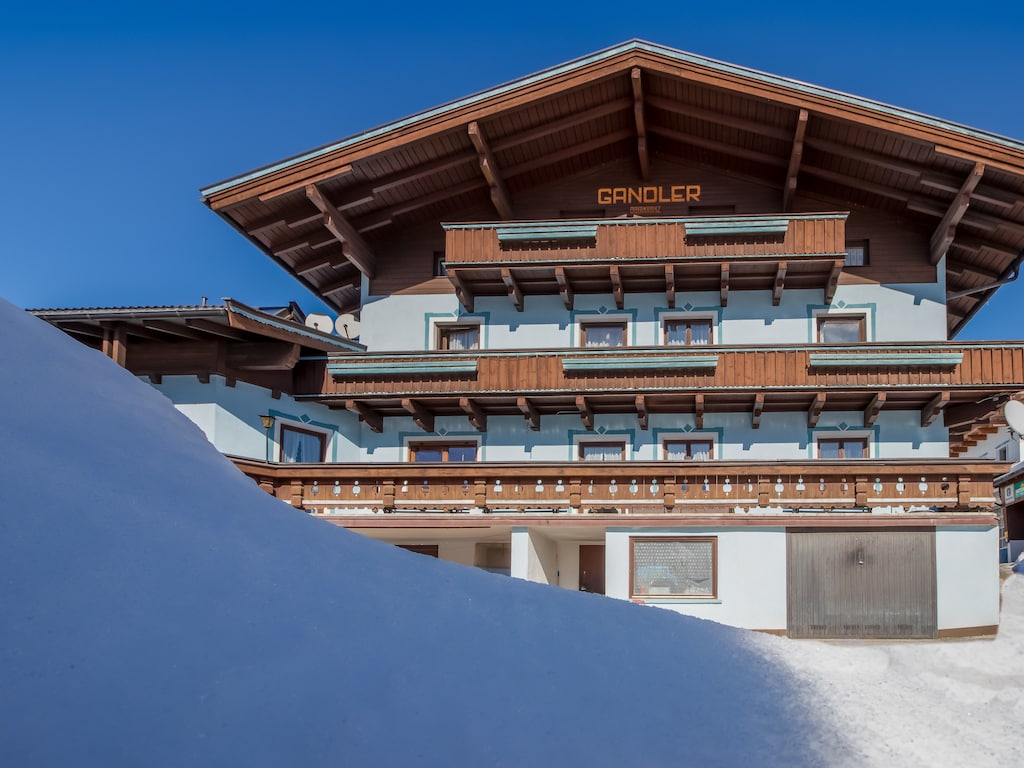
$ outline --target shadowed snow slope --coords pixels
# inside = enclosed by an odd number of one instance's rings
[[[823,739],[790,675],[744,632],[647,607],[518,581],[400,551],[306,516],[263,494],[228,462],[163,396],[99,354],[0,300],[0,395],[7,409],[0,426],[0,609],[0,764],[8,766],[396,766],[820,765],[808,744]]]

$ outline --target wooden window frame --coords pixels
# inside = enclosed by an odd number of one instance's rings
[[[718,600],[718,567],[717,536],[673,536],[671,537],[631,537],[629,551],[629,594],[631,599],[647,600],[651,599],[680,600]],[[635,561],[636,543],[711,543],[711,594],[679,594],[671,593],[665,594],[637,593],[635,583],[636,568]]]
[[[577,445],[577,459],[580,461],[595,461],[584,458],[584,449],[595,447],[616,447],[620,449],[620,457],[618,461],[626,461],[626,440],[580,440]]]
[[[710,444],[709,461],[715,459],[715,440],[709,437],[696,437],[674,438],[669,437],[662,440],[662,453],[664,460],[668,461],[668,443],[681,443],[686,445],[686,458],[682,461],[696,461],[692,456],[692,444],[699,443],[705,443]]]
[[[439,440],[435,441],[413,441],[408,444],[409,461],[417,464],[416,453],[420,450],[440,450],[443,458],[438,462],[417,462],[421,463],[476,463],[479,459],[479,443],[471,440]],[[453,448],[466,448],[471,446],[474,450],[473,462],[449,462],[449,451]]]
[[[664,346],[709,346],[715,343],[715,321],[712,317],[686,316],[680,316],[678,317],[670,317],[663,320],[662,325],[662,342]],[[694,344],[692,340],[692,324],[707,324],[708,328],[708,344]],[[670,343],[668,339],[669,325],[685,324],[686,328],[685,341],[681,343]]]
[[[858,435],[842,436],[829,435],[815,437],[815,445],[817,458],[821,460],[821,447],[822,443],[839,443],[839,455],[835,460],[855,460],[870,459],[871,439],[867,436]],[[860,442],[863,447],[862,456],[854,458],[844,456],[845,450],[843,444],[849,442]]]
[[[450,351],[450,337],[452,333],[473,330],[476,332],[476,346],[466,350],[455,350],[458,351],[472,351],[481,349],[481,329],[479,323],[437,323],[435,326],[435,349],[442,351]]]
[[[605,348],[612,349],[628,346],[628,321],[624,319],[620,320],[613,320],[587,320],[579,322],[579,347],[587,349],[598,349]],[[586,341],[586,336],[588,328],[600,328],[605,328],[618,327],[621,331],[621,344],[604,347],[588,347]]]
[[[863,314],[823,314],[817,316],[816,328],[817,330],[816,338],[818,343],[823,344],[836,342],[825,342],[822,337],[823,327],[831,322],[842,322],[859,321],[859,336],[858,343],[867,341],[866,331],[867,325],[867,316]]]
[[[323,463],[326,459],[326,455],[328,435],[326,433],[293,425],[286,423],[281,423],[278,433],[278,459],[279,463],[292,463],[284,460],[284,435],[286,430],[313,436],[319,440],[320,446],[320,456],[318,463]],[[315,463],[317,462],[302,462],[305,463]]]

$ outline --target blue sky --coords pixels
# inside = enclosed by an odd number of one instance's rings
[[[88,5],[49,3],[7,12],[0,30],[0,142],[4,148],[0,295],[22,308],[189,304],[230,296],[257,306],[297,301],[310,312],[323,305],[199,202],[199,188],[305,150],[635,37],[908,108],[1017,139],[1024,139],[1020,46],[1024,25],[1024,5],[990,4],[977,14],[947,13],[932,3],[780,4],[640,3],[455,3],[404,9],[368,4],[178,3],[171,6],[102,2]],[[1024,298],[1024,282],[1002,289],[960,338],[1024,338],[1014,310]]]

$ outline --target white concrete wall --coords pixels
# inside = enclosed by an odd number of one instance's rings
[[[1021,439],[1009,431],[1008,427],[1002,426],[994,434],[984,436],[976,446],[970,446],[961,457],[966,460],[979,459],[1003,460],[1016,463],[1021,460]],[[1000,449],[1005,449],[1005,458],[999,459]]]
[[[994,626],[999,624],[999,607],[1000,598],[998,552],[999,544],[998,528],[968,529],[963,527],[949,528],[937,527],[936,534],[937,607],[937,623],[939,631],[947,629]]]
[[[947,338],[944,296],[941,284],[840,284],[830,306],[824,306],[822,290],[785,290],[780,306],[773,306],[769,291],[732,291],[727,307],[720,307],[718,292],[679,293],[675,309],[669,309],[663,293],[626,294],[623,310],[617,310],[611,294],[576,294],[574,311],[567,312],[559,296],[526,296],[524,312],[517,312],[508,297],[477,297],[472,315],[464,312],[453,294],[397,295],[372,299],[363,308],[360,340],[372,352],[431,349],[435,344],[432,324],[471,317],[481,321],[481,345],[484,349],[567,348],[579,346],[578,322],[619,316],[629,321],[628,343],[635,346],[661,345],[661,319],[667,314],[691,313],[713,318],[715,344],[742,345],[807,344],[815,341],[816,317],[819,313],[866,314],[868,341],[939,341]]]
[[[718,576],[718,597],[712,600],[663,600],[645,599],[646,603],[685,614],[740,627],[765,630],[785,630],[787,624],[786,599],[786,536],[784,528],[708,528],[660,529],[656,531],[629,530],[609,530],[606,536],[606,595],[629,600],[630,539],[634,536],[713,536],[717,538]]]
[[[579,543],[559,541],[557,545],[558,579],[558,585],[566,589],[579,590]]]
[[[511,576],[534,582],[554,585],[558,585],[558,546],[555,541],[539,532],[522,528],[514,528],[511,535]]]

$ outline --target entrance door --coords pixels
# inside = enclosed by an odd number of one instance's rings
[[[592,593],[605,594],[605,545],[579,545],[579,590]]]
[[[819,531],[792,531],[787,532],[788,632],[790,637],[811,638],[931,638],[937,635],[936,580],[934,530],[874,530]]]

